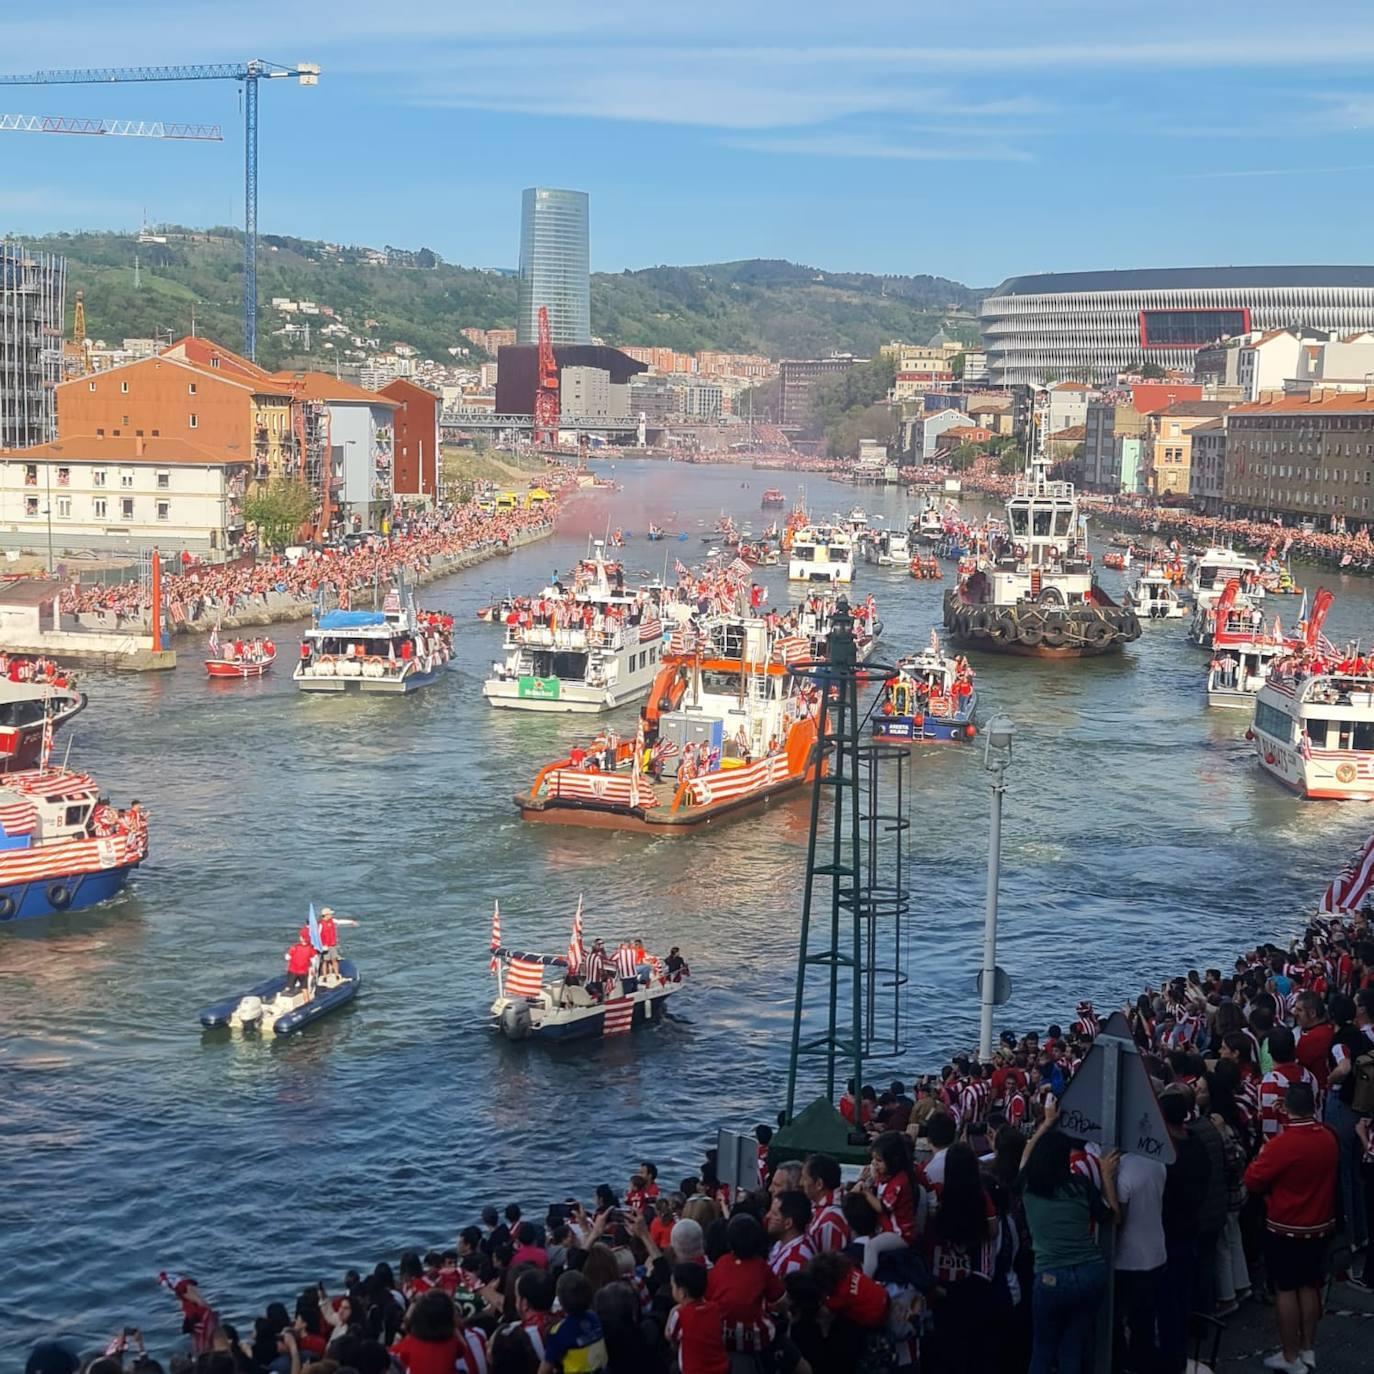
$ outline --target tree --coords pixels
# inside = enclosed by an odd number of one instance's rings
[[[1145,380],[1162,380],[1165,376],[1164,370],[1160,365],[1153,362],[1146,361],[1142,363],[1139,369],[1140,376]]]
[[[1021,472],[1024,466],[1020,452],[1014,449],[1006,449],[998,461],[998,469],[1001,474],[1013,476]]]
[[[967,354],[961,352],[952,359],[950,365],[951,372],[956,380],[962,379],[965,371]]]
[[[315,503],[312,493],[305,484],[280,477],[260,487],[247,498],[244,504],[244,518],[256,527],[261,542],[270,549],[281,549],[296,537],[301,526],[314,515]]]

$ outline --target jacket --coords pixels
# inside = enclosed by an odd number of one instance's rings
[[[1286,1130],[1268,1140],[1245,1172],[1245,1185],[1250,1191],[1267,1195],[1267,1228],[1272,1233],[1299,1238],[1327,1235],[1335,1229],[1339,1147],[1334,1132],[1312,1119],[1291,1122]]]

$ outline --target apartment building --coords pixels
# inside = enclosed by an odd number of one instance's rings
[[[1224,416],[1195,427],[1190,434],[1192,448],[1189,487],[1189,494],[1197,508],[1208,514],[1220,514],[1224,506],[1227,417]]]
[[[393,414],[394,448],[393,496],[397,502],[431,504],[437,499],[439,489],[441,396],[437,393],[406,378],[399,378],[382,387],[380,394],[399,406]]]
[[[1147,467],[1147,490],[1156,497],[1189,496],[1192,453],[1191,432],[1201,425],[1225,415],[1230,408],[1229,402],[1189,400],[1176,402],[1152,414],[1149,421]]]
[[[110,550],[141,552],[158,546],[164,553],[186,550],[212,562],[236,556],[244,534],[243,504],[251,463],[246,459],[182,437],[79,436],[26,448],[0,451],[0,547],[38,552],[51,546],[57,557],[69,551]]]
[[[1235,407],[1229,414],[1224,484],[1225,512],[1261,519],[1281,518],[1287,522],[1344,518],[1350,525],[1374,520],[1374,385],[1356,392],[1317,387],[1304,396],[1267,391],[1257,401]]]
[[[826,378],[843,374],[855,365],[856,359],[852,354],[841,354],[819,359],[783,359],[779,365],[780,383],[780,407],[779,424],[784,427],[802,425],[808,420],[811,393],[817,384]]]

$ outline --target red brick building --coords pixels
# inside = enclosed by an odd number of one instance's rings
[[[434,502],[438,496],[441,396],[406,378],[398,378],[381,388],[380,394],[399,405],[394,414],[394,499],[399,502]]]

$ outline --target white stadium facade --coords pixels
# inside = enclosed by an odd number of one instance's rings
[[[1148,361],[1166,368],[1190,368],[1196,350],[1225,336],[1296,325],[1340,332],[1374,329],[1374,267],[1296,266],[1173,268],[1041,274],[1009,278],[981,303],[980,325],[988,357],[989,380],[1004,385],[1039,385],[1049,380],[1107,381]]]

